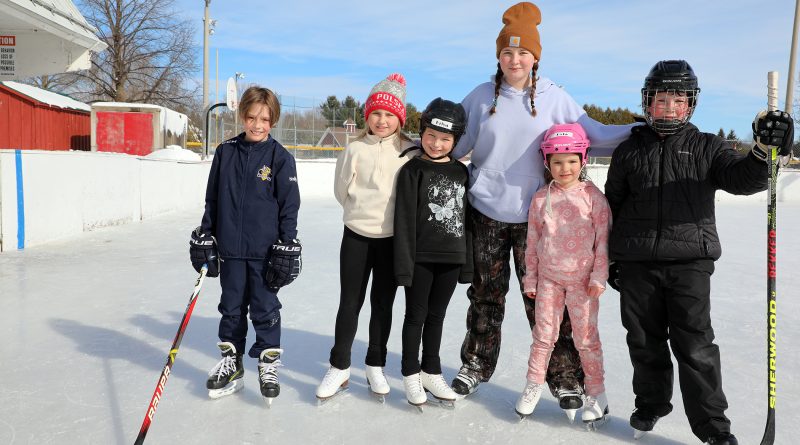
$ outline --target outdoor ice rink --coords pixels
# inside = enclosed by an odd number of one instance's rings
[[[217,339],[219,280],[207,278],[145,444],[430,444],[473,443],[610,444],[633,443],[628,417],[633,408],[630,364],[618,310],[618,294],[610,290],[603,293],[600,318],[611,420],[600,432],[588,433],[578,424],[570,425],[552,397],[545,396],[533,416],[520,423],[512,407],[525,383],[526,363],[531,340],[518,291],[509,292],[499,365],[492,380],[451,410],[430,406],[421,414],[405,402],[400,371],[400,333],[404,308],[403,292],[397,293],[387,370],[392,390],[384,406],[369,395],[363,372],[369,309],[366,303],[353,351],[353,366],[349,392],[319,407],[314,389],[326,371],[338,301],[338,249],[342,231],[340,206],[325,192],[329,177],[306,173],[300,165],[300,186],[323,191],[304,196],[298,228],[304,245],[304,271],[297,281],[279,293],[283,304],[283,366],[280,370],[281,395],[268,410],[259,393],[255,359],[246,358],[245,390],[222,400],[208,400],[205,387],[206,374],[218,360]],[[0,335],[0,444],[133,444],[196,278],[188,260],[188,234],[198,223],[203,209],[193,211],[174,213],[131,224],[100,229],[70,239],[0,255]],[[712,283],[712,317],[722,355],[724,384],[734,431],[743,445],[760,442],[766,416],[766,204],[762,201],[719,201],[717,216],[724,249]],[[797,202],[778,203],[778,444],[793,444],[800,396],[798,339],[800,315],[800,300],[793,276],[800,270],[800,235],[797,228],[800,206]],[[447,315],[442,346],[443,371],[449,382],[457,371],[467,305],[466,286],[458,286]],[[655,431],[638,443],[646,445],[697,444],[686,421],[676,380],[673,413],[660,421]]]

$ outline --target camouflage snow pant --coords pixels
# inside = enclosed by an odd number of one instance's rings
[[[529,324],[532,330],[535,323],[535,300],[524,296],[521,282],[525,272],[525,262],[524,258],[528,223],[506,223],[494,220],[472,209],[471,216],[473,243],[474,273],[473,281],[467,292],[470,303],[466,321],[467,331],[461,350],[462,368],[475,373],[483,381],[488,381],[495,370],[500,350],[501,329],[505,308],[505,297],[509,289],[510,273],[510,261],[509,254],[513,252],[515,271]],[[584,375],[578,353],[572,341],[572,331],[569,317],[566,308],[559,335],[548,366],[546,380],[554,397],[558,388],[583,388]]]

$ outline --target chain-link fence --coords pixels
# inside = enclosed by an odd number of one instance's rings
[[[363,107],[338,108],[322,107],[325,98],[308,98],[279,95],[281,106],[281,113],[279,121],[272,129],[270,134],[293,154],[298,159],[335,159],[339,152],[355,137],[362,132],[364,124]],[[213,110],[209,126],[209,153],[213,153],[217,145],[242,131],[242,126],[235,114],[222,108]],[[417,137],[415,134],[408,137]]]

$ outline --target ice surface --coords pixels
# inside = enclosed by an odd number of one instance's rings
[[[258,391],[256,359],[245,358],[244,390],[227,398],[209,401],[205,387],[206,374],[218,360],[217,339],[219,280],[207,279],[145,443],[204,444],[508,444],[633,444],[627,420],[632,409],[631,372],[616,292],[608,290],[602,297],[600,320],[611,421],[599,432],[587,433],[580,424],[570,425],[552,397],[546,394],[533,416],[520,423],[512,407],[525,383],[526,364],[531,340],[518,292],[510,292],[503,329],[504,338],[496,375],[469,398],[458,402],[454,411],[429,406],[422,415],[405,402],[400,371],[401,331],[404,303],[403,291],[398,291],[386,370],[392,390],[384,406],[369,395],[364,376],[369,302],[365,304],[354,346],[351,390],[323,406],[317,406],[314,389],[326,371],[338,301],[338,251],[341,234],[341,210],[330,193],[304,193],[300,216],[300,236],[304,244],[304,272],[295,283],[280,292],[283,308],[281,395],[268,410]],[[125,444],[135,440],[196,277],[188,262],[188,234],[199,223],[202,208],[87,233],[72,240],[0,255],[0,382],[0,444]],[[712,281],[712,318],[722,355],[724,383],[734,430],[743,445],[760,442],[766,416],[766,211],[761,203],[719,202],[718,217],[724,252]],[[791,202],[778,208],[778,426],[776,444],[794,443],[796,413],[800,411],[799,355],[800,303],[793,276],[800,267],[800,239],[796,227],[800,206]],[[466,286],[457,287],[445,321],[441,358],[446,379],[451,380],[460,365],[459,350],[465,330]],[[683,411],[676,375],[674,412],[660,421],[655,432],[638,442],[642,445],[696,444]],[[330,190],[331,164],[303,164],[299,181],[311,190]]]

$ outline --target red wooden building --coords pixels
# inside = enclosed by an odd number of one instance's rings
[[[78,150],[90,150],[90,106],[62,95],[27,85],[11,81],[0,82],[0,149]]]

